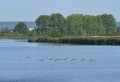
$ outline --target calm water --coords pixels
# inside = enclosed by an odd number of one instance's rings
[[[86,46],[68,45],[58,44],[38,43],[28,43],[27,40],[7,40],[3,39],[5,40],[0,40],[0,82],[120,82],[120,47],[118,46]]]

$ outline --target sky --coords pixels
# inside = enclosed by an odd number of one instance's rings
[[[71,14],[78,14],[91,15],[95,15],[108,14],[113,14],[114,18],[115,16],[116,21],[120,21],[120,0],[0,0],[0,22],[13,21],[34,21],[41,15],[49,15],[53,13],[60,13],[64,15],[66,17]]]

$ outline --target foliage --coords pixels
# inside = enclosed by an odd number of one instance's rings
[[[103,36],[99,37],[75,37],[71,36],[73,37],[69,37],[57,38],[45,37],[41,37],[35,40],[36,39],[32,40],[29,40],[29,42],[49,42],[60,43],[69,44],[73,44],[88,45],[120,45],[120,38],[119,40],[120,37],[101,37]]]
[[[23,35],[28,35],[29,31],[25,23],[21,22],[19,23],[15,26],[15,27],[13,31],[16,32],[17,32]]]
[[[120,27],[119,28],[118,26],[117,31],[120,35]]]
[[[116,21],[113,15],[109,14],[97,15],[98,16],[89,15],[75,14],[69,15],[69,16],[65,18],[62,14],[58,13],[54,13],[50,15],[42,15],[37,18],[36,21],[35,21],[38,28],[31,31],[29,31],[25,23],[21,22],[16,25],[13,31],[8,28],[9,27],[3,28],[2,27],[1,32],[0,36],[5,36],[5,37],[13,35],[14,36],[16,36],[14,33],[17,33],[17,36],[21,35],[19,36],[22,37],[31,37],[29,38],[34,37],[43,36],[56,37],[60,38],[64,36],[107,36],[120,35],[120,28],[116,28]]]
[[[48,34],[48,36],[53,37],[62,37],[62,33],[58,31],[55,30],[53,31],[52,32]]]
[[[86,45],[120,45],[120,39],[117,37],[83,37],[75,38],[71,37],[73,38],[62,38],[58,41],[61,43],[69,44],[67,43],[71,44],[75,44]]]
[[[41,37],[37,38],[34,38],[30,39],[32,38],[28,39],[28,42],[49,42],[58,43],[59,42],[59,38],[47,37]]]
[[[5,38],[9,39],[8,38],[12,39],[23,38],[25,37],[21,36],[18,32],[8,32],[6,33],[0,33],[0,38],[4,38],[7,39]]]
[[[45,27],[50,26],[51,20],[51,16],[47,15],[42,15],[37,18],[39,19],[36,19],[36,25],[39,27]]]
[[[33,37],[38,36],[37,32],[34,28],[32,31],[29,31],[28,37]]]
[[[95,16],[90,15],[74,14],[70,15],[66,18],[64,18],[64,16],[59,13],[54,14],[54,13],[50,15],[42,15],[37,18],[39,19],[36,19],[36,25],[38,26],[37,31],[39,35],[49,35],[50,32],[51,34],[53,30],[59,31],[61,34],[65,36],[65,35],[74,36],[84,36],[89,35],[87,36],[106,35],[111,35],[116,33],[117,32],[116,23],[115,19],[114,18],[111,14],[106,14]]]
[[[12,31],[12,30],[7,27],[3,28],[1,28],[0,32],[3,33],[13,32]]]

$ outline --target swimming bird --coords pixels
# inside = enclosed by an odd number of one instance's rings
[[[66,58],[62,60],[67,60],[69,58]]]
[[[55,59],[54,62],[59,61],[57,60],[62,60],[60,59]]]
[[[49,60],[53,60],[55,58],[49,58],[51,59],[47,59]]]
[[[86,61],[88,60],[85,59],[81,59],[81,62]]]
[[[71,59],[71,63],[73,61],[76,61],[76,59]]]
[[[44,59],[44,58],[40,60],[38,61],[43,61]]]
[[[26,56],[28,57],[24,57],[26,58],[30,58],[32,56]]]
[[[89,62],[95,62],[95,60],[94,59],[90,59]]]

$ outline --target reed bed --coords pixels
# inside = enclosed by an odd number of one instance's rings
[[[61,38],[57,38],[53,37],[55,38],[51,37],[41,37],[33,39],[30,39],[27,41],[32,42],[48,42],[51,43],[49,42],[53,43],[57,43],[72,44],[87,45],[120,45],[120,37],[118,36],[81,36],[83,37],[77,36],[66,36]]]

